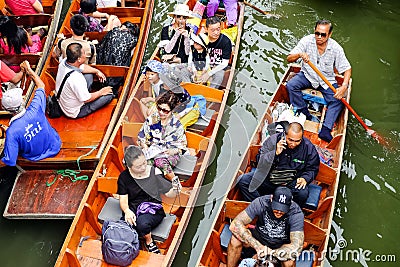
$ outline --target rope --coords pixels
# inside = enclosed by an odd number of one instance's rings
[[[85,175],[77,176],[81,171],[80,165],[79,163],[81,158],[89,155],[98,147],[96,146],[88,146],[82,148],[92,148],[89,152],[85,154],[78,157],[77,159],[78,171],[73,170],[69,169],[59,170],[55,171],[55,175],[56,174],[52,182],[50,182],[50,183],[46,181],[46,186],[49,187],[55,183],[59,175],[64,178],[64,177],[68,177],[73,183],[77,181],[86,180],[90,179],[89,178],[88,175]]]

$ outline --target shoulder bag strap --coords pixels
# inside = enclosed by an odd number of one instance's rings
[[[65,83],[68,78],[72,73],[73,72],[75,71],[73,69],[72,71],[68,72],[65,76],[61,84],[58,92],[56,98],[59,99],[63,88]]]

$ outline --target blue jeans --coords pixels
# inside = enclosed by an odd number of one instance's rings
[[[110,103],[113,98],[113,94],[109,94],[100,97],[93,101],[88,103],[86,103],[82,106],[78,115],[76,118],[81,118],[86,116],[92,113],[109,103]]]
[[[278,185],[271,183],[267,177],[264,181],[255,191],[251,192],[249,190],[249,186],[255,172],[250,172],[244,174],[240,176],[237,185],[244,198],[245,201],[252,201],[258,197],[269,194],[273,194]],[[301,207],[304,205],[308,197],[309,191],[307,186],[303,189],[299,189],[295,188],[297,180],[295,180],[290,183],[286,185],[291,191],[293,196],[293,200]]]
[[[302,96],[301,90],[308,88],[312,88],[311,84],[305,76],[303,72],[300,72],[288,81],[286,87],[288,91],[291,103],[295,108],[299,109],[306,108],[306,104]],[[327,103],[327,110],[323,124],[325,126],[331,130],[344,105],[341,101],[333,97],[334,93],[330,88],[326,89],[320,86],[317,88],[317,90],[321,91],[325,100]],[[332,85],[336,88],[338,88],[337,82]]]

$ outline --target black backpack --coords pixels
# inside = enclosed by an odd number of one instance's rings
[[[114,265],[123,266],[127,266],[131,264],[134,259],[138,256],[139,252],[139,242],[138,235],[135,229],[125,221],[120,220],[118,221],[104,221],[102,228],[102,252],[104,261],[110,264]]]

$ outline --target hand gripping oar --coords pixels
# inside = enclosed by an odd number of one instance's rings
[[[342,103],[346,106],[351,113],[355,116],[358,121],[363,127],[367,132],[370,135],[381,144],[386,147],[390,147],[387,141],[382,137],[377,134],[377,132],[368,127],[366,124],[350,105],[345,99],[346,98],[341,98]],[[308,61],[309,66],[318,74],[321,78],[331,89],[334,93],[336,93],[336,89],[327,79],[311,61]]]

